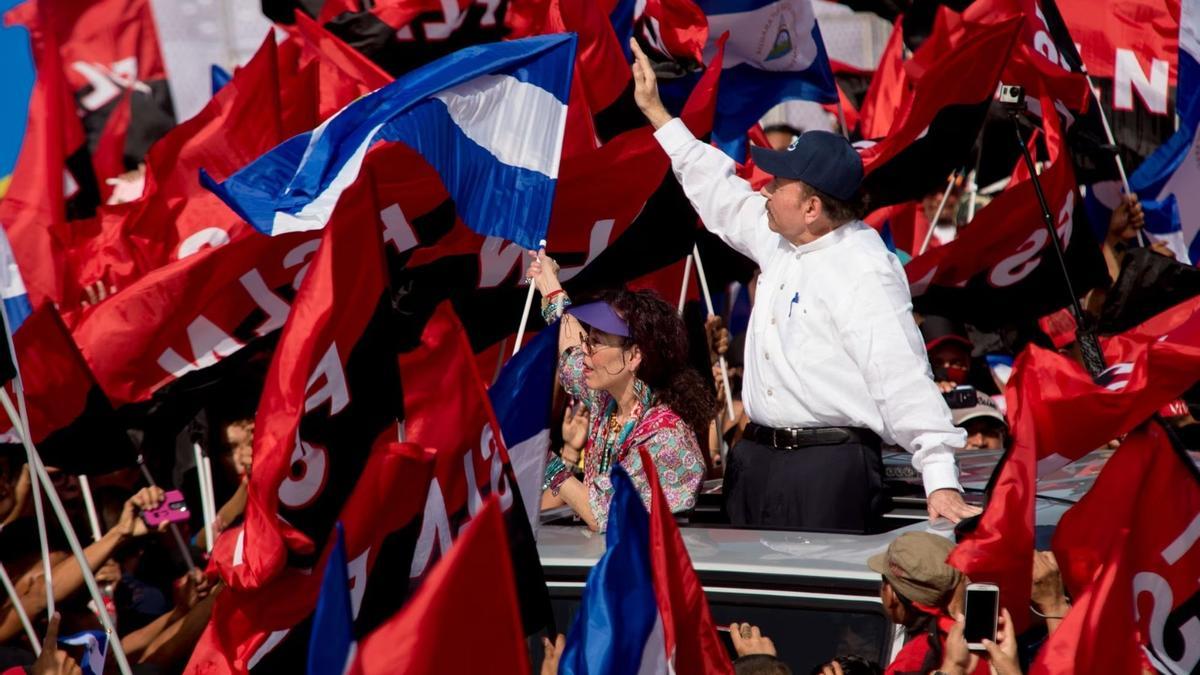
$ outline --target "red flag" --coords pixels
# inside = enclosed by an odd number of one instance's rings
[[[884,140],[861,151],[865,172],[869,174],[889,162],[927,132],[935,117],[947,107],[958,105],[974,105],[990,102],[994,94],[1001,72],[1021,27],[1020,18],[1010,18],[994,23],[974,25],[969,32],[970,39],[963,47],[939,61],[918,79]],[[884,69],[880,68],[875,75],[886,77]]]
[[[1032,347],[1028,358],[1019,365],[1029,371],[1029,376],[1043,383],[1038,404],[1031,411],[1040,435],[1037,451],[1039,474],[1047,473],[1075,460],[1135,427],[1200,380],[1200,298],[1194,298],[1162,313],[1125,333],[1100,340],[1108,367],[1095,382],[1075,361],[1051,351]]]
[[[949,562],[976,581],[989,581],[1000,584],[1003,605],[1011,611],[1020,633],[1026,623],[1031,580],[1033,537],[1032,525],[1036,473],[1061,467],[1133,428],[1200,379],[1200,298],[1194,298],[1119,336],[1104,341],[1105,357],[1112,365],[1096,385],[1076,362],[1031,344],[1016,360],[1006,393],[1015,441],[1002,463],[986,508],[975,530],[962,538]]]
[[[241,589],[260,587],[282,571],[289,552],[303,556],[311,555],[319,542],[324,541],[367,456],[364,450],[396,417],[398,376],[390,365],[394,341],[383,329],[387,280],[380,233],[373,222],[339,217],[323,230],[319,247],[301,285],[275,351],[256,416],[255,461],[245,513],[243,564],[223,565],[220,572],[230,586]]]
[[[57,0],[47,5],[42,28],[52,33],[61,53],[63,70],[78,106],[78,115],[87,131],[89,147],[93,153],[103,144],[119,147],[123,163],[98,165],[96,177],[101,181],[134,166],[144,155],[149,146],[174,125],[174,116],[155,25],[149,0]],[[13,11],[30,18],[38,9],[31,2]]]
[[[1137,78],[1150,81],[1152,89],[1137,89],[1144,99],[1148,91],[1167,93],[1167,85],[1176,83],[1181,9],[1180,0],[1165,0],[1161,2],[1147,3],[1136,0],[1114,0],[1106,4],[1103,11],[1097,11],[1096,5],[1086,0],[1057,0],[1057,5],[1085,64],[1093,76],[1125,81],[1125,91],[1131,93],[1129,83]],[[1115,97],[1117,108],[1131,108],[1132,96],[1128,105],[1121,105],[1122,95]],[[1166,79],[1158,86],[1158,79]],[[1162,112],[1166,112],[1164,99]],[[1122,91],[1119,83],[1116,91]]]
[[[660,269],[627,282],[626,287],[630,290],[652,290],[668,302],[674,302],[679,296],[683,288],[685,268],[687,272],[687,287],[683,292],[685,301],[700,301],[699,283],[696,270],[687,264],[687,257]]]
[[[53,32],[45,29],[46,22],[38,19],[42,11],[40,5],[30,2],[5,15],[6,24],[24,23],[30,30],[38,76],[31,93],[25,137],[8,188],[0,205],[0,221],[5,228],[32,304],[62,301],[64,282],[63,242],[68,236],[65,229],[69,200],[76,197],[94,207],[95,183],[67,173],[67,159],[84,150],[85,138],[75,112],[75,104],[65,78],[57,43]]]
[[[1057,264],[1045,259],[1053,255],[1033,183],[1027,179],[1019,184],[1012,184],[986,207],[977,213],[973,221],[954,241],[915,257],[905,268],[914,297],[922,295],[932,286],[947,287],[965,283],[980,273],[988,272],[988,283],[995,287],[1011,286],[1029,275],[1041,264]],[[1058,116],[1047,99],[1042,104],[1048,107],[1044,123],[1051,164],[1039,177],[1052,214],[1056,219],[1057,232],[1064,249],[1068,246],[1074,224],[1073,214],[1077,198],[1074,172],[1063,142]],[[911,251],[918,250],[926,228],[915,227],[910,249],[894,223],[892,231],[896,246]]]
[[[699,6],[692,0],[647,0],[641,16],[635,16],[635,21],[645,24],[642,29],[645,35],[652,40],[657,39],[668,54],[677,59],[687,59],[697,63],[703,63],[703,51],[709,36],[707,17]]]
[[[406,540],[401,532],[420,518],[433,468],[433,454],[412,443],[377,443],[338,519],[344,526],[353,615],[365,618],[399,605],[405,597],[395,597],[395,584],[378,584],[367,586],[378,563],[389,578],[396,575],[386,566],[411,553],[411,536],[407,547],[390,545],[392,540]],[[263,668],[277,672],[296,672],[294,668],[285,670],[277,659],[298,658],[302,670],[309,632],[292,630],[313,612],[318,598],[322,576],[305,570],[287,569],[276,579],[258,589],[244,590],[227,589],[216,599],[211,618],[187,666],[185,673],[243,673],[261,663]],[[245,542],[241,527],[222,533],[211,556],[230,566]],[[333,543],[331,537],[314,569],[323,570]]]
[[[1018,634],[1025,630],[1029,622],[1028,608],[1031,590],[1034,543],[1034,501],[1036,489],[1036,451],[1045,429],[1035,424],[1032,410],[1038,404],[1044,382],[1033,376],[1021,366],[1032,357],[1029,349],[1018,356],[1005,392],[1009,418],[1012,422],[1013,442],[997,469],[985,509],[971,530],[961,535],[947,562],[974,581],[996,583],[1000,589],[1001,606],[1010,611]]]
[[[732,664],[717,634],[704,591],[693,566],[682,537],[660,485],[654,462],[645,448],[640,448],[641,458],[652,491],[649,526],[649,546],[655,595],[662,620],[666,653],[673,661],[673,671],[683,673],[733,673]]]
[[[302,63],[316,62],[319,73],[319,106],[317,112],[320,120],[325,120],[357,98],[389,83],[394,79],[367,58],[327,31],[301,11],[297,11],[294,28],[290,31],[302,48]]]
[[[354,675],[404,672],[412,675],[481,672],[501,674],[527,675],[531,669],[522,631],[508,543],[498,497],[487,499],[470,527],[464,532],[456,546],[430,573],[424,584],[404,608],[362,642],[348,671]],[[462,643],[463,636],[469,636],[469,648]]]
[[[613,104],[629,84],[631,77],[630,65],[626,60],[608,17],[597,3],[566,0],[537,0],[511,6],[506,21],[513,30],[509,36],[513,39],[534,35],[576,31],[579,40],[576,53],[576,72],[586,96],[589,107],[593,115]]]
[[[890,131],[906,97],[911,94],[911,84],[903,66],[905,49],[902,28],[902,17],[898,17],[894,23],[891,34],[868,86],[859,114],[860,132],[865,139],[883,138]]]
[[[1051,673],[1144,672],[1151,663],[1159,672],[1194,673],[1200,665],[1200,634],[1195,603],[1200,594],[1200,544],[1200,474],[1189,454],[1174,446],[1166,431],[1156,422],[1147,423],[1128,436],[1104,467],[1090,491],[1060,519],[1052,544],[1065,582],[1075,601],[1062,623],[1042,647],[1029,673],[1036,675]]]

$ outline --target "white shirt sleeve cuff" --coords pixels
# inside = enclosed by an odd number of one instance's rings
[[[958,480],[956,463],[952,462],[926,462],[921,471],[925,490],[927,496],[936,490],[949,488],[958,491],[962,491]]]
[[[667,154],[672,155],[690,142],[697,140],[681,119],[677,117],[672,119],[654,132],[654,136]]]

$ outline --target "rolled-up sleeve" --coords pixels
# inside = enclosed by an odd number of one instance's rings
[[[906,282],[896,274],[868,268],[855,275],[856,281],[834,312],[848,353],[860,369],[870,395],[881,413],[885,429],[895,443],[912,453],[912,464],[922,475],[926,494],[942,488],[960,489],[954,451],[965,446],[966,433],[953,425],[949,408],[931,376],[922,340],[912,315],[911,299]]]
[[[680,119],[675,118],[656,131],[655,137],[670,158],[675,176],[706,227],[726,243],[762,266],[768,254],[778,242],[778,236],[768,228],[765,207],[766,199],[735,174],[735,163],[720,150],[697,139]]]

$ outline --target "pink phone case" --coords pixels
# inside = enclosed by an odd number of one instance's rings
[[[147,525],[155,527],[164,522],[186,522],[190,517],[183,494],[177,490],[169,490],[164,495],[164,500],[157,508],[143,511],[142,516]]]

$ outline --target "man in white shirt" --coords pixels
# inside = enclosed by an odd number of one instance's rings
[[[755,162],[776,178],[759,193],[734,174],[734,163],[719,150],[693,137],[681,120],[672,118],[659,99],[655,74],[642,51],[633,42],[635,98],[672,163],[677,178],[708,229],[759,265],[761,270],[746,343],[743,401],[750,421],[743,440],[729,454],[724,488],[726,508],[733,524],[863,532],[877,527],[884,505],[880,440],[898,445],[913,453],[913,465],[923,476],[930,519],[943,516],[955,522],[980,511],[962,501],[954,452],[965,445],[964,432],[953,426],[949,409],[932,378],[923,343],[912,315],[911,297],[903,268],[874,231],[859,219],[854,204],[862,178],[862,162],[847,141],[838,135],[819,131],[802,134],[784,152],[754,147]]]

